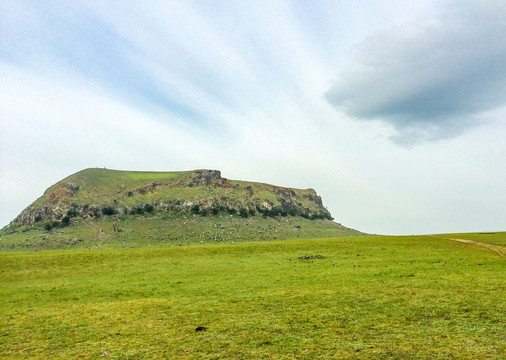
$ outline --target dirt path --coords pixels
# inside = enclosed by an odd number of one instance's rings
[[[102,243],[105,243],[108,237],[103,231],[103,229],[98,225],[97,225],[90,221],[85,223],[86,225],[91,227],[92,228],[97,231],[97,239],[98,241],[97,246],[100,246],[104,244]]]
[[[482,247],[489,249],[495,252],[501,256],[502,257],[506,257],[506,248],[501,246],[497,245],[488,244],[471,240],[466,239],[462,239],[443,237],[435,235],[426,235],[429,237],[441,239],[450,240],[459,242],[464,243],[471,245]]]

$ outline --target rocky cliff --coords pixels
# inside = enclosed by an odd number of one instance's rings
[[[238,214],[244,217],[259,215],[266,217],[281,216],[299,216],[308,219],[331,219],[331,215],[323,205],[321,197],[312,189],[294,189],[258,183],[230,180],[222,177],[219,170],[198,170],[186,172],[157,173],[120,171],[101,169],[87,169],[66,178],[47,189],[44,194],[13,220],[9,226],[25,225],[50,221],[68,222],[72,218],[94,218],[102,216],[117,215],[125,216],[138,214],[148,211],[159,211],[190,212],[206,216],[210,216],[225,212]]]

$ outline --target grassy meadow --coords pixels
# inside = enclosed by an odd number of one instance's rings
[[[101,248],[0,253],[0,358],[5,359],[429,359],[503,359],[506,355],[506,260],[494,251],[433,236],[389,237],[362,237],[217,244],[197,243],[182,247]],[[467,234],[468,238],[484,236],[498,245],[504,241],[506,233],[487,234]],[[298,257],[321,254],[322,258],[302,259]]]

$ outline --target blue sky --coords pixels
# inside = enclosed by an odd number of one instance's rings
[[[394,234],[505,230],[506,205],[506,37],[506,4],[496,1],[231,1],[215,2],[193,1],[0,1],[0,141],[0,226],[8,223],[50,185],[73,172],[92,166],[134,170],[184,170],[198,168],[220,169],[225,177],[266,182],[284,186],[316,189],[337,221],[366,232]]]

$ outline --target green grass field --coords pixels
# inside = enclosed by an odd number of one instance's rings
[[[484,248],[433,237],[389,237],[383,236],[207,245],[199,243],[184,247],[112,248],[0,253],[0,359],[339,359],[502,359],[506,357],[506,260],[495,252]],[[506,233],[488,235],[496,244],[504,241]],[[322,254],[323,258],[303,260],[298,257]],[[198,326],[208,328],[204,331],[195,331]]]

